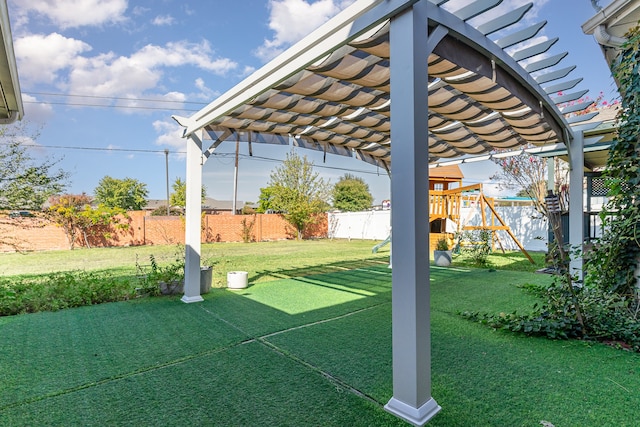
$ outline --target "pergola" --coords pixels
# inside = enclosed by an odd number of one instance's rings
[[[184,302],[200,302],[200,193],[203,165],[211,154],[223,141],[289,144],[335,154],[351,156],[387,169],[391,177],[393,248],[392,295],[393,395],[384,409],[415,425],[423,425],[441,409],[431,395],[430,349],[430,311],[428,201],[428,165],[449,159],[470,159],[503,150],[564,144],[571,155],[571,243],[582,244],[583,131],[598,123],[580,124],[593,116],[573,114],[588,107],[591,103],[573,103],[587,91],[558,95],[578,85],[581,79],[564,80],[574,67],[557,67],[567,52],[544,55],[557,42],[557,38],[518,48],[538,34],[545,21],[526,28],[518,23],[531,7],[532,3],[490,19],[501,0],[471,0],[458,10],[448,9],[447,0],[359,0],[324,25],[191,117],[174,117],[183,127],[187,139],[186,272]],[[579,259],[572,266],[580,270]],[[509,55],[504,49],[514,49]]]
[[[15,57],[13,47],[13,43],[6,0],[1,0],[0,3],[0,124],[8,124],[13,122],[22,118],[24,112],[23,107]]]

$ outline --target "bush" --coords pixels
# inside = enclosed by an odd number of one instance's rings
[[[442,237],[437,240],[435,250],[440,251],[448,251],[449,249],[449,245],[446,237]]]
[[[491,251],[492,234],[489,230],[480,229],[476,230],[464,232],[463,239],[471,242],[472,243],[463,250],[468,253],[473,264],[477,267],[490,267],[491,265],[488,260],[488,256]]]
[[[149,269],[142,266],[138,261],[136,256],[136,267],[138,282],[138,289],[139,294],[148,295],[160,295],[160,290],[159,285],[162,283],[171,287],[175,287],[179,284],[184,283],[185,271],[185,253],[184,246],[178,245],[175,253],[173,262],[162,266],[158,264],[154,254],[149,255],[150,265]]]
[[[531,314],[507,313],[492,314],[475,312],[458,313],[470,320],[479,322],[496,329],[502,329],[529,335],[545,336],[552,339],[583,338],[581,339],[612,342],[622,347],[640,351],[640,321],[629,299],[613,293],[594,288],[574,288],[575,297],[567,288],[559,277],[549,289],[528,285],[522,286],[529,291],[539,294],[547,301],[541,305],[535,304]],[[579,305],[584,321],[584,331],[577,318],[576,305]]]
[[[253,221],[249,221],[245,217],[241,222],[242,229],[240,234],[244,243],[249,243],[255,241],[255,236],[253,232],[254,225],[256,220],[254,215]]]
[[[0,279],[0,315],[3,316],[44,311],[56,311],[61,309],[130,299],[135,294],[134,283],[127,278],[115,278],[107,273],[97,272],[74,271],[70,272],[55,273],[35,278]]]

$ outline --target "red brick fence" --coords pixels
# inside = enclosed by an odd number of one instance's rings
[[[246,236],[253,241],[266,241],[290,239],[295,238],[297,232],[278,214],[231,215],[223,214],[219,215],[202,215],[202,241],[207,243],[216,242],[242,242]],[[128,212],[128,228],[124,230],[98,230],[87,238],[91,247],[152,245],[184,243],[185,221],[183,217],[152,216],[142,211]],[[69,249],[69,243],[63,229],[44,219],[38,218],[5,218],[0,218],[0,242],[11,242],[22,250],[29,251]],[[327,218],[324,214],[317,224],[306,232],[305,238],[319,238],[327,236]],[[0,243],[0,252],[12,252],[16,249],[11,244]],[[76,247],[84,247],[84,240],[78,239]]]

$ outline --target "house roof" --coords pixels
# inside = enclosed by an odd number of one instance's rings
[[[211,198],[205,198],[202,204],[202,209],[206,210],[229,211],[233,211],[233,201],[225,200],[218,200]],[[154,210],[161,207],[166,207],[167,203],[166,199],[148,199],[144,210]],[[253,204],[249,204],[245,202],[241,201],[236,201],[236,207],[241,208],[247,205],[250,206],[254,206]]]
[[[562,81],[575,67],[556,67],[567,54],[563,52],[541,60],[540,54],[552,49],[557,38],[525,47],[518,47],[538,33],[545,22],[520,30],[509,30],[531,8],[531,3],[491,19],[489,13],[500,1],[476,0],[457,10],[448,10],[446,0],[358,0],[344,11],[236,86],[190,117],[174,117],[185,129],[185,137],[201,130],[212,143],[204,155],[208,157],[221,142],[239,140],[255,143],[288,144],[357,158],[389,169],[391,162],[391,83],[390,18],[419,3],[425,8],[433,48],[425,59],[428,63],[428,127],[429,163],[466,156],[482,155],[493,151],[533,145],[537,146],[567,142],[568,135],[563,129],[581,121],[580,117],[567,120],[565,115],[587,108],[590,102],[572,104],[587,91],[557,95],[576,86],[581,79]],[[484,23],[474,27],[467,21],[486,14]],[[515,50],[508,54],[504,49],[514,46]]]
[[[429,179],[456,180],[463,180],[464,176],[459,166],[457,165],[444,165],[434,168],[430,169],[429,174]]]
[[[601,8],[586,22],[582,26],[583,32],[594,36],[595,40],[600,44],[608,64],[611,64],[618,54],[622,45],[626,40],[625,36],[630,29],[638,25],[640,18],[640,2],[637,0],[614,0],[606,6]]]

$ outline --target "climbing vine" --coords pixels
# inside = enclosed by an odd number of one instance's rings
[[[601,215],[605,228],[604,233],[588,261],[586,278],[590,284],[628,298],[637,306],[636,277],[635,270],[640,249],[640,113],[640,27],[636,27],[628,33],[626,42],[619,57],[612,66],[612,72],[619,85],[621,94],[621,108],[618,119],[619,124],[616,138],[610,149],[606,170],[603,175],[608,188],[608,201]]]
[[[577,253],[572,256],[584,255],[586,263],[584,286],[576,286],[570,274],[559,275],[552,287],[524,286],[530,291],[542,298],[544,302],[540,305],[536,304],[531,313],[519,314],[464,312],[462,316],[495,328],[504,329],[529,335],[541,335],[556,339],[576,338],[603,341],[622,348],[640,351],[640,291],[637,287],[637,266],[640,261],[640,26],[627,33],[627,41],[612,69],[613,76],[617,80],[621,94],[621,112],[618,118],[617,138],[610,149],[605,178],[608,188],[608,201],[601,215],[605,228],[601,238],[588,253]],[[561,263],[559,267],[566,269],[566,263]]]

